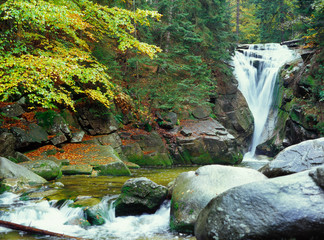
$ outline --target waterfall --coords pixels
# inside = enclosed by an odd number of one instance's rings
[[[255,155],[256,147],[261,143],[268,139],[263,133],[266,125],[273,102],[274,91],[277,80],[278,73],[280,69],[285,63],[295,59],[295,55],[294,51],[289,50],[287,46],[282,46],[279,44],[271,43],[262,45],[264,44],[249,45],[248,49],[238,50],[233,58],[234,70],[234,74],[239,84],[239,88],[246,100],[254,118],[254,131],[251,145],[248,153],[245,154],[244,159],[253,158]]]

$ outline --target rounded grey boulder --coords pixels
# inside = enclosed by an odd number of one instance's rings
[[[207,205],[209,201],[223,192],[233,187],[252,182],[267,179],[264,175],[257,171],[252,169],[217,165],[202,166],[194,172],[192,171],[180,174],[176,179],[172,194],[170,223],[171,229],[180,232],[193,233],[196,220],[201,210]]]
[[[305,141],[295,145],[290,146],[279,153],[270,163],[263,167],[260,171],[264,174],[269,177],[274,177],[286,175],[308,170],[313,167],[320,166],[318,165],[324,164],[324,138],[320,138],[318,139]]]
[[[144,177],[139,178],[128,179],[122,187],[120,196],[118,198],[114,203],[116,216],[122,216],[139,215],[145,213],[154,213],[159,208],[162,203],[166,198],[168,193],[168,189],[161,185],[159,185],[148,179]]]
[[[317,240],[324,239],[324,192],[322,188],[316,184],[309,175],[309,171],[285,176],[247,184],[233,188],[213,199],[200,213],[195,226],[195,235],[198,240],[216,239],[237,240],[276,239],[310,239]]]

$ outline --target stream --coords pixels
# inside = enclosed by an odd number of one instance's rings
[[[117,197],[123,184],[127,179],[135,177],[146,177],[157,183],[165,186],[174,179],[182,172],[193,171],[199,167],[176,167],[178,168],[160,169],[142,169],[132,170],[133,174],[131,177],[92,177],[79,175],[77,176],[65,176],[57,181],[64,184],[64,188],[56,191],[51,195],[46,197],[51,200],[22,201],[20,195],[7,192],[0,195],[0,219],[24,225],[77,237],[94,240],[114,239],[119,240],[162,240],[173,239],[184,240],[195,239],[194,237],[176,233],[172,233],[169,228],[170,205],[170,201],[165,201],[158,211],[154,214],[146,214],[139,216],[115,217],[114,210],[112,204]],[[102,199],[99,206],[106,223],[100,226],[92,226],[84,228],[72,223],[83,217],[83,212],[81,208],[73,208],[69,206],[72,200],[67,200],[64,204],[57,207],[57,199],[74,199],[79,196],[92,196]],[[13,240],[21,239],[23,240],[48,239],[52,240],[60,238],[45,236],[37,236],[0,227],[0,239]]]

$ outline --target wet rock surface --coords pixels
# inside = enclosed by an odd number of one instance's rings
[[[62,173],[60,168],[54,161],[48,160],[37,160],[39,161],[34,161],[23,163],[21,165],[27,168],[31,171],[42,177],[48,181],[53,180],[59,177],[61,177]]]
[[[183,131],[180,131],[181,135],[176,135],[176,143],[172,145],[173,154],[177,162],[181,163],[208,164],[216,163],[223,164],[234,164],[239,163],[242,159],[237,142],[234,136],[229,133],[219,122],[210,118],[205,120],[188,120],[184,121]],[[177,134],[176,132],[170,134]]]
[[[286,175],[303,171],[308,170],[313,167],[315,167],[324,164],[324,138],[320,138],[315,140],[309,140],[289,147],[280,152],[271,162],[261,169],[262,173],[269,177],[273,177]]]
[[[14,163],[7,159],[2,157],[0,157],[0,180],[11,178],[18,179],[24,182],[29,183],[41,184],[47,182],[45,179],[36,174],[24,167]]]
[[[117,200],[114,202],[116,216],[121,216],[140,215],[144,213],[153,213],[159,208],[162,203],[166,198],[168,194],[168,190],[166,187],[159,185],[148,179],[144,177],[139,178],[135,178],[127,180],[121,189],[121,193]]]
[[[247,184],[230,189],[219,196],[210,201],[204,210],[200,213],[195,226],[195,235],[197,240],[216,239],[241,240],[254,239],[323,239],[324,235],[324,191],[309,175],[309,171],[294,174],[287,176]]]
[[[208,203],[212,199],[229,189],[243,184],[266,179],[264,175],[255,170],[244,168],[215,165],[200,167],[198,170],[180,174],[175,181],[172,193],[171,213],[170,220],[171,228],[177,231],[187,233],[193,233],[196,220],[200,212]]]

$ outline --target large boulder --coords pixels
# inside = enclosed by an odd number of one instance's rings
[[[113,115],[105,106],[99,104],[95,104],[85,103],[77,106],[78,120],[83,129],[85,129],[89,134],[94,135],[98,135],[109,134],[118,130],[118,125]]]
[[[5,157],[14,157],[15,155],[15,146],[16,140],[12,133],[9,133],[4,132],[0,134],[0,156]]]
[[[16,103],[12,104],[10,104],[0,108],[0,113],[2,113],[7,117],[17,117],[21,116],[25,112],[21,106],[22,105],[20,105]]]
[[[100,150],[96,153],[96,157],[92,160],[91,159],[90,163],[98,173],[98,175],[113,176],[130,176],[131,174],[130,170],[128,168],[125,164],[120,158],[117,152],[110,146],[97,146],[96,149]]]
[[[103,165],[100,165],[93,168],[97,171],[98,171],[98,175],[103,176],[130,176],[131,174],[130,170],[129,169],[126,165],[125,163],[120,160],[118,161],[117,161]]]
[[[172,150],[177,162],[198,164],[203,165],[215,163],[218,164],[238,164],[242,159],[242,155],[239,150],[237,142],[234,136],[229,133],[218,121],[210,118],[205,120],[187,120],[182,123],[181,135],[175,132],[176,144]]]
[[[19,149],[26,149],[24,148],[39,146],[47,142],[49,136],[45,130],[40,126],[34,123],[33,123],[26,125],[26,128],[14,127],[11,128],[11,131],[15,137],[17,141],[15,146],[16,150]]]
[[[212,199],[230,188],[255,181],[260,181],[266,179],[264,175],[255,170],[244,168],[216,165],[215,165],[201,167],[195,172],[192,171],[183,173],[178,176],[175,182],[172,195],[170,220],[171,228],[179,232],[193,233],[196,220],[200,212],[208,203]]]
[[[131,137],[137,144],[130,143],[131,146],[129,147],[124,146],[123,149],[126,150],[124,154],[129,156],[128,161],[132,162],[141,166],[168,166],[172,165],[172,161],[169,155],[166,147],[160,135],[156,132],[152,132],[150,133],[142,133],[136,134]],[[138,150],[138,145],[142,151],[142,152]],[[130,144],[125,144],[128,145]]]
[[[122,150],[124,154],[128,160],[128,161],[133,162],[137,162],[144,158],[144,154],[141,148],[137,142],[128,142],[130,143],[126,143],[122,146]]]
[[[135,178],[127,180],[121,189],[121,193],[117,200],[114,203],[116,216],[140,215],[144,213],[154,213],[159,208],[162,203],[166,198],[168,193],[168,189],[166,187],[159,185],[148,179],[144,177],[139,178]]]
[[[200,213],[195,226],[195,235],[197,240],[218,239],[236,240],[271,239],[324,239],[324,189],[318,186],[309,175],[309,170],[304,172],[253,183],[246,184],[229,190],[212,200]]]
[[[273,177],[286,175],[303,171],[308,170],[313,167],[320,166],[318,165],[324,164],[324,138],[320,138],[315,140],[309,140],[289,147],[280,152],[271,162],[261,169],[262,173],[269,177]]]
[[[84,143],[90,143],[107,146],[108,145],[112,147],[118,154],[121,159],[124,160],[124,157],[126,160],[126,158],[123,153],[122,146],[121,138],[119,136],[117,132],[114,132],[110,134],[97,136],[94,138],[93,139],[84,141]]]
[[[64,134],[67,138],[71,138],[72,136],[70,129],[67,122],[66,121],[60,114],[52,110],[49,110],[45,112],[38,112],[36,113],[36,117],[38,121],[38,125],[42,126],[47,131],[49,135],[57,135]]]
[[[11,178],[18,179],[24,182],[32,184],[40,184],[48,182],[43,178],[29,170],[27,168],[14,163],[7,159],[2,157],[0,157],[0,180]]]
[[[49,160],[39,160],[35,161],[27,162],[20,164],[23,166],[27,168],[38,175],[49,181],[60,177],[62,174],[60,167],[53,161]]]

